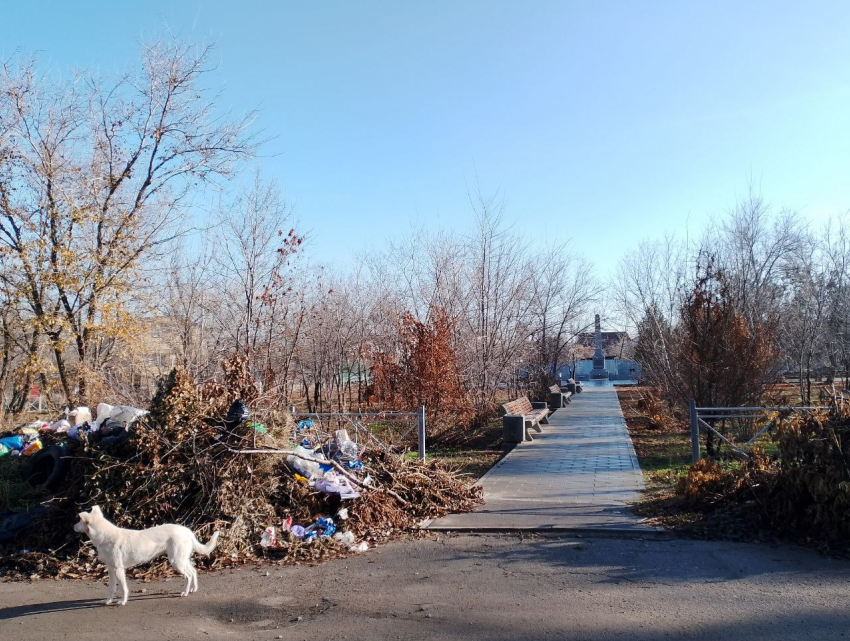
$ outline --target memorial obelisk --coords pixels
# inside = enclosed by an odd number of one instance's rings
[[[605,360],[602,345],[602,341],[600,320],[600,316],[596,313],[595,318],[595,350],[593,358],[593,368],[589,377],[592,380],[601,380],[609,378],[609,374],[605,367]]]

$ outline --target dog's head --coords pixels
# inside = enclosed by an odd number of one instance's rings
[[[102,512],[99,506],[94,505],[89,512],[82,512],[78,514],[79,520],[74,526],[74,531],[88,534],[89,528],[93,521],[99,518],[103,518]]]

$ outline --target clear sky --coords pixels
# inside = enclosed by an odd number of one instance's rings
[[[37,52],[44,64],[60,69],[95,66],[108,73],[138,59],[139,41],[170,30],[191,41],[216,41],[220,64],[208,82],[223,88],[222,105],[239,111],[260,107],[260,126],[275,139],[265,147],[264,172],[282,182],[304,228],[312,231],[311,253],[320,261],[343,264],[357,253],[423,224],[468,230],[471,220],[466,191],[478,179],[484,192],[503,191],[509,216],[533,237],[566,236],[606,274],[618,257],[644,237],[699,228],[710,216],[724,213],[752,182],[775,206],[796,208],[815,221],[850,209],[850,1],[712,1],[528,2],[429,0],[425,2],[306,1],[72,2],[5,2],[0,19],[0,53]]]

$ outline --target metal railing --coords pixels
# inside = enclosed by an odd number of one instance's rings
[[[692,398],[689,402],[689,415],[692,456],[692,463],[701,460],[700,442],[699,438],[701,428],[710,431],[729,446],[734,453],[745,458],[751,457],[744,449],[754,444],[757,439],[764,433],[781,424],[782,420],[790,413],[823,409],[822,407],[812,406],[751,407],[697,407],[695,402]],[[745,441],[737,444],[725,436],[705,420],[737,420],[744,419],[752,421],[763,416],[765,412],[778,412],[777,417],[769,421]]]
[[[298,418],[315,418],[322,422],[326,421],[330,422],[335,421],[352,426],[356,429],[363,428],[373,438],[372,432],[366,426],[368,419],[380,419],[386,421],[393,421],[397,419],[403,419],[416,418],[418,453],[418,458],[424,461],[426,452],[426,430],[425,407],[423,404],[417,412],[376,411],[372,412],[328,412],[322,413],[296,412],[294,407],[290,408],[292,415]],[[415,427],[411,427],[397,439],[403,441]]]

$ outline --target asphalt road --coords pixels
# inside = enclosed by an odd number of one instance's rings
[[[287,639],[314,641],[345,639],[468,639],[526,641],[542,639],[611,640],[697,639],[711,641],[742,639],[753,641],[850,638],[850,563],[798,548],[722,542],[672,541],[436,535],[429,539],[393,543],[349,559],[312,566],[273,566],[201,575],[199,593],[179,599],[180,579],[143,584],[131,581],[131,601],[124,607],[100,605],[107,587],[95,582],[45,581],[0,584],[0,637],[3,641],[63,639],[119,640],[146,639]]]

